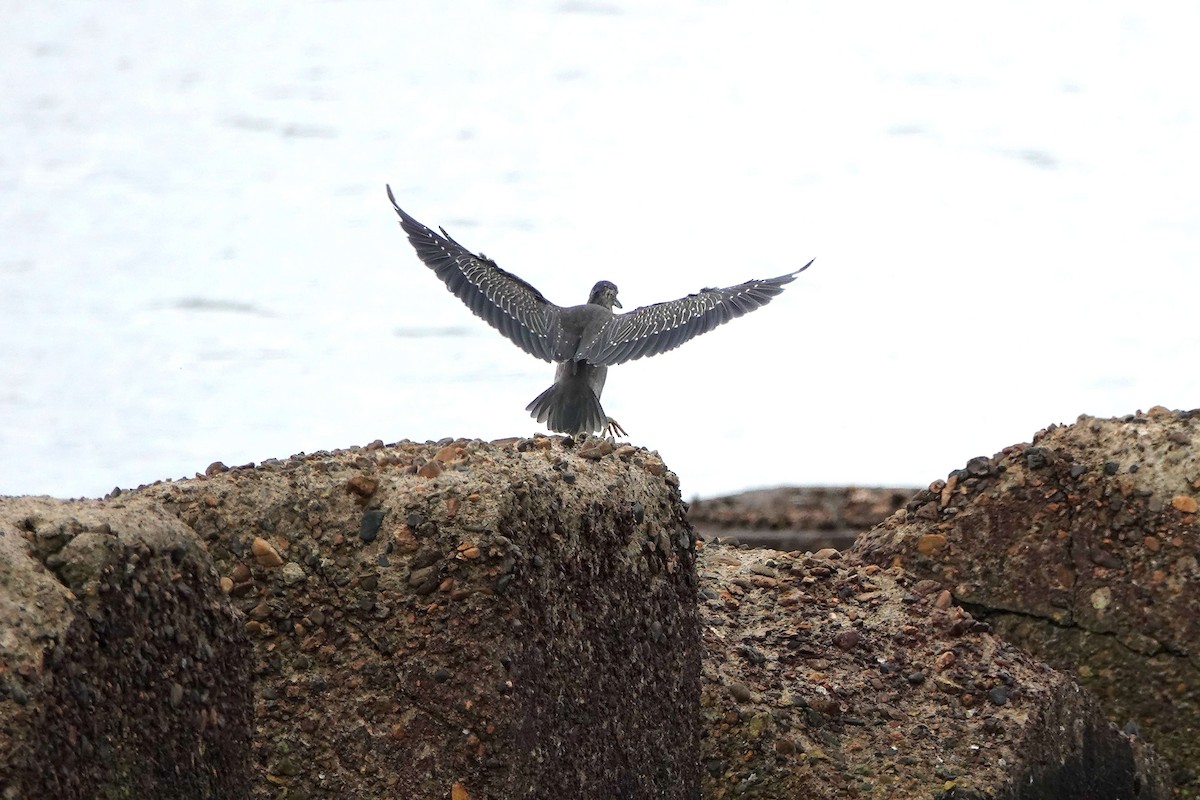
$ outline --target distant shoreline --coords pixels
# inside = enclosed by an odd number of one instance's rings
[[[869,529],[906,504],[919,487],[843,487],[783,487],[756,490],[712,498],[701,498],[689,503],[688,518],[700,536],[709,541],[716,539],[784,551],[800,550],[813,552],[830,547],[841,550],[851,545],[857,535]]]

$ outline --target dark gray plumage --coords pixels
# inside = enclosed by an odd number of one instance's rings
[[[619,315],[612,311],[613,306],[621,308],[614,283],[600,280],[593,288],[586,304],[567,307],[555,306],[531,285],[481,254],[473,254],[440,229],[441,236],[400,209],[389,186],[386,192],[418,257],[477,315],[525,351],[538,358],[558,363],[554,384],[526,406],[533,416],[552,430],[568,434],[615,430],[624,434],[619,425],[605,415],[599,401],[608,367],[672,350],[696,336],[765,305],[813,261],[791,273],[774,278],[750,281],[727,288],[706,288],[680,299],[641,307]]]

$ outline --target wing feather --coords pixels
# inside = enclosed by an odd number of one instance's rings
[[[653,356],[676,348],[693,338],[763,306],[783,291],[784,286],[810,265],[811,261],[799,270],[776,278],[751,280],[736,286],[719,289],[707,288],[677,300],[640,307],[627,313],[615,315],[586,342],[582,343],[577,357],[584,359],[593,364],[611,366],[644,357]]]
[[[493,261],[469,251],[440,229],[440,235],[410,216],[398,206],[389,185],[387,195],[400,219],[401,225],[418,256],[470,310],[526,352],[547,361],[552,361],[552,343],[548,335],[553,315],[558,309],[535,288],[517,276],[502,269]]]

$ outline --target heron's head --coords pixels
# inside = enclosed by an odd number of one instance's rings
[[[602,306],[607,309],[611,310],[613,306],[619,308],[623,307],[617,299],[617,294],[618,290],[615,284],[608,281],[600,281],[595,285],[591,291],[588,303]]]

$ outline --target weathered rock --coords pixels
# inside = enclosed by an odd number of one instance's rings
[[[1169,798],[1169,781],[1161,762],[1104,718],[1095,699],[1063,675],[988,632],[988,627],[959,607],[939,608],[937,587],[899,570],[860,564],[851,559],[819,560],[809,555],[706,545],[698,553],[704,643],[702,711],[707,734],[701,741],[705,800],[732,798],[979,798],[1066,799]],[[760,578],[765,566],[777,574],[772,583]]]
[[[10,800],[44,798],[242,798],[250,775],[251,703],[248,644],[208,557],[192,532],[174,518],[153,509],[130,510],[120,501],[62,501],[45,498],[0,498],[0,797]]]
[[[901,565],[915,574],[945,583],[960,602],[971,604],[1001,634],[1076,677],[1100,698],[1111,720],[1138,729],[1172,765],[1183,796],[1200,796],[1200,527],[1195,512],[1200,487],[1200,412],[1176,412],[1158,408],[1117,419],[1079,418],[1076,424],[1039,431],[1032,443],[1009,446],[991,459],[972,459],[976,469],[959,470],[917,495],[907,508],[860,539],[854,550],[873,563]]]
[[[698,798],[699,656],[693,541],[678,494],[678,482],[657,457],[637,449],[615,451],[540,437],[493,444],[463,440],[304,456],[143,489],[128,501],[168,509],[204,538],[254,642],[257,778],[247,797],[469,797],[475,800],[522,798]]]

